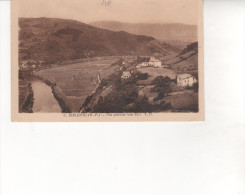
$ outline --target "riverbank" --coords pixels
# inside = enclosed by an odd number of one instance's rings
[[[32,87],[30,82],[22,80],[19,80],[19,112],[22,113],[33,113],[33,109],[32,111],[34,99],[33,96],[33,92]]]
[[[42,81],[51,88],[52,92],[52,93],[54,97],[58,103],[62,111],[62,113],[71,113],[71,111],[69,107],[68,105],[67,107],[67,105],[63,99],[61,94],[59,90],[57,88],[56,84],[53,83],[48,80],[47,80],[40,76],[36,75],[33,76],[33,77],[38,79]]]

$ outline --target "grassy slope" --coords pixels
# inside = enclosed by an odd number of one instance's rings
[[[167,56],[162,59],[164,64],[169,65],[172,69],[176,71],[176,73],[188,73],[193,74],[196,76],[197,76],[198,66],[198,44],[199,43],[195,42],[188,45],[188,46],[177,55],[173,55],[169,57]]]

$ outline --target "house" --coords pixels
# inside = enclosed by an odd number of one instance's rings
[[[164,68],[170,68],[170,66],[165,64],[161,66]]]
[[[20,64],[20,68],[24,69],[28,68],[28,61],[21,61]]]
[[[177,75],[177,85],[180,86],[185,87],[189,86],[192,87],[194,83],[197,83],[197,79],[193,76],[189,74],[185,74],[187,73],[183,74]]]
[[[147,67],[162,67],[161,61],[155,58],[156,57],[152,57],[146,61],[143,62],[137,65],[136,68]]]
[[[162,65],[161,66],[161,61],[155,58],[156,57],[151,57],[149,61],[149,66],[157,67],[161,67]]]
[[[123,79],[127,79],[127,78],[131,77],[131,73],[128,71],[124,71],[122,74],[121,78]]]
[[[143,62],[139,64],[136,66],[136,68],[147,67],[149,66],[149,62]]]

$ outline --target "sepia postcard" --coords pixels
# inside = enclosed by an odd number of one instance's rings
[[[11,0],[12,50],[12,121],[29,122],[63,122],[96,121],[100,122],[117,121],[204,121],[204,76],[203,53],[203,9],[201,0],[51,0]]]

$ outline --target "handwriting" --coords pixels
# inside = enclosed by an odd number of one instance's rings
[[[111,0],[102,0],[102,1],[101,5],[104,6],[111,6],[112,2]]]

